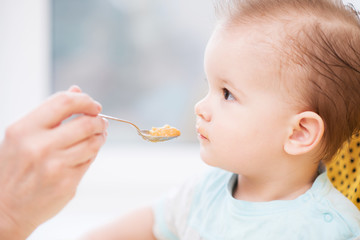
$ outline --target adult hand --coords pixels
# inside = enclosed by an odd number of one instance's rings
[[[25,239],[36,227],[56,214],[73,198],[79,182],[91,163],[95,158],[100,148],[106,140],[107,120],[95,116],[101,111],[101,106],[77,87],[73,87],[68,91],[55,94],[37,108],[21,119],[7,128],[3,141],[0,145],[0,239]],[[62,122],[74,114],[80,114],[80,116],[63,123]]]

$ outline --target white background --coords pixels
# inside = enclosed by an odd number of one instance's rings
[[[20,0],[0,0],[0,94],[1,98],[0,105],[1,112],[0,129],[1,134],[5,127],[35,106],[47,96],[49,92],[49,71],[50,67],[49,56],[49,8],[47,0],[36,0],[32,1]]]
[[[35,240],[62,239],[68,239],[75,238],[95,226],[105,223],[138,206],[147,204],[154,200],[158,195],[192,175],[206,168],[198,158],[198,146],[188,145],[180,145],[175,143],[157,144],[142,143],[139,139],[139,144],[134,146],[106,144],[80,185],[77,196],[60,214],[38,228],[29,239]],[[49,3],[45,0],[0,0],[0,93],[1,97],[0,106],[1,112],[0,133],[3,134],[5,127],[41,102],[49,93],[49,72],[50,66],[49,59]],[[360,10],[360,1],[345,1],[352,2]]]

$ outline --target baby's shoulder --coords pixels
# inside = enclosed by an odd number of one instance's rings
[[[357,233],[360,237],[360,212],[356,206],[347,198],[344,195],[334,188],[330,188],[332,189],[325,195],[326,202],[325,206],[329,209],[329,215],[328,219],[334,218],[339,224],[344,226],[342,227],[348,228],[350,232]]]
[[[302,212],[298,214],[307,216],[309,220],[306,225],[312,229],[312,226],[316,226],[317,230],[322,234],[328,235],[326,237],[335,236],[342,236],[338,239],[352,239],[356,236],[360,236],[360,213],[356,206],[348,199],[331,185],[331,183],[323,181],[325,182],[322,189],[316,189],[319,191],[311,191],[310,198],[307,204],[303,204],[301,208],[296,210]]]

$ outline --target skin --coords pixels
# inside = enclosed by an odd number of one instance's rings
[[[310,188],[317,174],[319,145],[323,134],[324,127],[322,119],[314,112],[304,111],[289,100],[294,96],[280,88],[277,61],[272,58],[273,53],[267,44],[262,43],[264,29],[255,29],[249,26],[242,26],[232,27],[228,25],[220,24],[215,30],[207,46],[204,64],[209,86],[209,93],[194,107],[197,118],[196,126],[200,143],[200,154],[203,161],[209,165],[227,170],[238,174],[238,181],[233,193],[233,198],[250,201],[290,200],[298,197]],[[104,227],[83,238],[88,240],[107,239],[127,239],[131,240],[150,239],[155,239],[151,230],[154,223],[153,211],[148,207],[129,214],[113,224]],[[267,31],[277,31],[276,26],[268,26]]]
[[[34,110],[7,128],[4,138],[0,145],[0,185],[2,189],[0,196],[0,239],[25,239],[42,223],[57,214],[73,197],[80,180],[96,156],[100,148],[106,140],[107,121],[96,116],[101,110],[101,105],[82,92],[78,87],[72,87],[69,91],[55,94]],[[74,114],[81,114],[81,116],[62,124],[62,121]]]

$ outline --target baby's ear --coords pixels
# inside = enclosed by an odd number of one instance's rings
[[[324,129],[324,124],[322,119],[319,115],[314,112],[310,111],[306,111],[295,115],[291,122],[289,130],[289,134],[284,145],[285,152],[291,155],[298,155],[306,153],[314,149],[319,143],[323,135]]]

